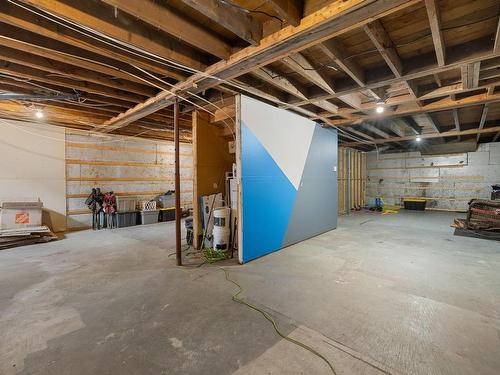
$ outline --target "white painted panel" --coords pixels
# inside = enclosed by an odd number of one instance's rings
[[[499,165],[500,163],[500,147],[497,147],[495,143],[495,147],[491,146],[489,154],[490,154],[489,163],[491,165]],[[497,144],[500,145],[500,143]]]
[[[0,120],[0,199],[6,200],[28,198],[40,198],[44,205],[44,215],[43,222],[48,225],[55,231],[63,231],[66,227],[65,146],[65,136],[63,128],[37,123],[31,123],[15,121]]]
[[[314,131],[315,123],[312,121],[288,111],[284,110],[276,110],[276,108],[256,100],[242,96],[241,115],[243,123],[251,130],[268,152],[296,189],[298,189]],[[292,153],[291,150],[290,145],[294,145]]]
[[[490,153],[486,151],[482,151],[484,152],[472,152],[468,153],[468,164],[471,166],[477,166],[486,165],[489,163],[489,159]]]

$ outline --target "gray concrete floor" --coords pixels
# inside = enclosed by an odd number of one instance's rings
[[[0,374],[295,374],[329,374],[329,369],[321,359],[279,337],[268,322],[258,313],[230,299],[236,288],[225,280],[223,271],[217,266],[177,268],[169,255],[173,250],[173,224],[169,223],[107,231],[70,233],[61,241],[0,252]],[[450,226],[454,214],[403,212],[391,216],[356,214],[340,219],[339,228],[242,266],[230,262],[223,265],[244,289],[243,298],[271,313],[284,333],[311,345],[332,362],[338,374],[500,374],[500,243],[453,236]]]

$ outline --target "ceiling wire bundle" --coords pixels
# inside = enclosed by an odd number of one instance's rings
[[[60,25],[69,28],[74,31],[114,47],[161,64],[162,63],[168,67],[191,73],[203,75],[208,78],[214,79],[241,90],[247,91],[245,87],[230,81],[221,78],[167,59],[137,47],[121,41],[89,28],[65,19],[57,15],[47,12],[51,17],[18,3],[14,0],[7,0],[11,3],[47,19]],[[89,61],[110,67],[123,72],[150,85],[168,93],[178,98],[191,104],[197,108],[215,116],[215,113],[196,103],[178,94],[164,88],[144,78],[127,71],[124,71],[111,65],[102,63],[98,61],[89,60]],[[223,113],[234,122],[234,119],[223,109],[199,95],[186,90],[186,94],[194,97],[207,103]],[[164,80],[133,64],[129,65],[167,86],[174,88],[174,85]],[[370,144],[371,142],[354,136],[334,126],[340,132],[353,139]],[[231,132],[233,139],[235,138],[234,132],[224,119],[223,124],[228,127]],[[57,20],[60,19],[78,27],[72,27],[64,23]],[[285,105],[289,104],[276,99],[277,104]],[[78,29],[81,28],[88,31],[88,33]],[[104,39],[112,40],[112,43]],[[91,35],[93,33],[97,34],[98,36]],[[121,47],[126,45],[128,48]],[[130,48],[135,51],[127,49]]]
[[[76,23],[54,14],[47,12],[51,17],[23,5],[14,0],[7,0],[11,3],[26,10],[72,30],[86,36],[109,45],[115,48],[118,48],[128,53],[132,53],[142,58],[146,58],[157,63],[186,72],[199,74],[205,77],[213,79],[244,91],[248,91],[245,87],[218,77],[162,57],[125,42],[123,42],[107,35],[94,30],[88,27],[76,24]],[[213,115],[215,114],[177,94],[163,88],[160,89],[168,92],[172,95],[189,102],[200,109],[208,112]],[[201,100],[205,101],[207,100],[191,92],[187,92],[188,95],[191,95]],[[124,71],[128,74],[144,81],[144,79],[126,71]],[[223,111],[213,103],[206,101],[217,109]],[[287,105],[287,103],[277,100],[277,104]],[[84,32],[78,28],[86,30],[89,32]],[[73,27],[65,23],[66,22],[75,26]],[[106,39],[113,41],[114,43],[109,42]],[[92,33],[99,35],[95,37]],[[121,47],[126,45],[128,48]],[[94,61],[96,64],[101,62]],[[62,20],[65,22],[58,21]],[[129,47],[132,51],[128,49]]]
[[[100,38],[98,38],[90,34],[84,33],[76,28],[73,28],[63,23],[46,16],[42,13],[36,11],[22,5],[12,0],[7,0],[10,2],[24,9],[34,13],[58,24],[69,28],[72,30],[102,42],[104,42],[114,47],[118,47],[115,45],[104,41]],[[216,114],[212,112],[194,102],[162,87],[129,72],[125,71],[128,74],[147,83],[148,84],[157,88],[163,91],[166,91],[184,101],[186,101],[198,108],[207,112],[212,115]],[[168,61],[176,65],[169,65],[169,67],[176,68],[193,73],[204,73],[195,69],[191,69],[178,63]],[[228,117],[234,121],[224,110],[200,96],[190,92],[189,94],[199,99],[204,101],[225,113]],[[173,87],[174,85],[171,84],[132,64],[131,65],[139,70],[160,81],[165,85]],[[223,119],[223,123],[230,129],[233,139],[235,139],[234,131]],[[115,42],[121,42],[102,34],[102,36],[111,39]],[[53,17],[62,18],[50,13]],[[89,30],[91,31],[100,34],[94,30]],[[140,51],[147,53],[147,51]],[[118,68],[114,67],[115,69],[119,70]],[[66,20],[64,21],[72,23]],[[125,42],[120,44],[126,44]],[[129,46],[137,48],[135,46]],[[141,57],[145,56],[139,55]],[[131,52],[126,50],[124,51]],[[77,25],[81,27],[83,26]],[[157,57],[159,56],[153,55]]]

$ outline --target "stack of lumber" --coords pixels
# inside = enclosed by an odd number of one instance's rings
[[[466,236],[484,238],[500,240],[500,200],[481,200],[473,200],[469,203],[469,207],[466,219],[455,219],[452,227],[455,227],[455,235],[462,235]]]
[[[47,226],[40,226],[36,227],[32,227],[0,230],[0,250],[14,247],[19,246],[48,242],[57,239],[57,236],[53,233],[50,230]]]

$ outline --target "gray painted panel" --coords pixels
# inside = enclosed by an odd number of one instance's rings
[[[338,201],[337,186],[337,172],[333,170],[337,165],[337,132],[332,129],[323,128],[316,126],[301,181],[283,245],[287,246],[303,240],[336,228],[337,224],[337,209]]]

